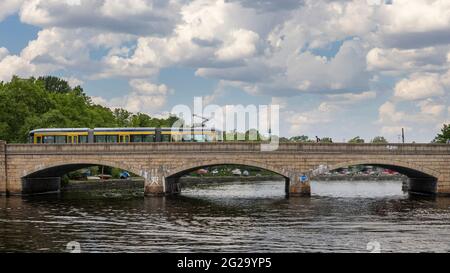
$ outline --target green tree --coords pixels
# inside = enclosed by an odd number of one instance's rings
[[[328,137],[324,137],[320,139],[320,142],[323,143],[333,143],[332,138]]]
[[[39,77],[38,80],[39,81],[43,83],[45,90],[49,91],[50,92],[63,93],[67,93],[73,90],[71,88],[67,81],[64,80],[57,77],[51,76],[45,76],[43,77]]]
[[[363,139],[358,136],[356,137],[355,137],[352,139],[348,141],[348,143],[355,144],[365,143],[364,139]]]
[[[175,115],[167,118],[153,118],[146,114],[141,113],[133,114],[123,109],[117,109],[113,112],[110,108],[99,105],[93,104],[91,98],[85,94],[83,89],[79,86],[72,89],[65,80],[50,76],[35,78],[24,79],[14,76],[10,82],[0,82],[0,139],[12,143],[22,143],[27,141],[29,131],[40,128],[72,128],[119,127],[172,127],[173,123],[179,119]]]
[[[152,119],[149,115],[142,113],[137,113],[131,117],[131,123],[132,127],[160,127],[160,125],[159,121],[155,120]]]
[[[131,123],[131,121],[132,113],[126,110],[117,108],[119,109],[115,109],[113,115],[114,113],[114,118],[116,119],[117,125],[117,126],[122,127],[130,127]]]
[[[314,142],[313,140],[309,139],[309,137],[305,135],[300,135],[302,136],[295,136],[290,138],[289,141],[294,142],[305,142],[309,143],[310,142]]]
[[[376,136],[376,137],[372,139],[371,143],[376,144],[386,144],[389,142],[382,136]]]
[[[247,130],[245,134],[245,140],[248,141],[259,141],[261,140],[261,136],[258,130],[254,129],[249,129],[251,130]]]
[[[450,140],[450,124],[444,124],[442,129],[441,131],[436,137],[433,142],[438,143],[448,143]]]

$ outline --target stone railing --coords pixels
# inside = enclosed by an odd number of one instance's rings
[[[319,153],[334,154],[332,153],[359,154],[363,153],[372,154],[437,154],[450,155],[450,145],[446,144],[346,144],[335,143],[331,144],[319,143],[280,143],[279,147],[276,151],[270,152],[261,152],[261,143],[255,142],[217,142],[215,143],[139,143],[117,144],[11,144],[7,144],[6,147],[7,154],[91,154],[114,153],[131,153],[135,154],[146,153],[173,152],[213,152],[226,153],[230,152],[235,153],[258,152],[265,153]]]

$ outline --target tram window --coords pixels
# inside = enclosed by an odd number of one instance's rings
[[[66,143],[66,136],[55,136],[55,143],[60,144]]]
[[[88,143],[88,136],[79,136],[78,139],[79,143]]]
[[[41,142],[42,144],[42,136],[41,138],[40,136],[36,138],[36,143],[40,144]]]
[[[181,142],[182,140],[182,135],[172,135],[172,142]]]
[[[109,143],[117,143],[118,141],[118,136],[114,135],[110,135],[106,137],[106,142]]]
[[[204,136],[205,135],[197,134],[195,135],[194,136],[194,141],[197,142],[204,142],[205,139]]]
[[[144,135],[143,138],[143,142],[155,142],[155,135]]]
[[[142,138],[143,140],[143,136],[141,135],[132,135],[130,136],[131,142],[134,142],[139,143],[143,141]]]
[[[208,142],[213,142],[214,140],[214,136],[212,134],[209,134],[205,135],[205,141]]]
[[[43,143],[48,143],[50,144],[55,143],[55,137],[53,136],[44,136],[43,139]]]
[[[95,142],[98,143],[105,143],[106,141],[106,136],[104,135],[99,135],[95,136]]]
[[[167,134],[163,135],[162,136],[162,142],[170,142],[171,140],[171,135]]]
[[[185,142],[189,142],[192,141],[192,135],[190,134],[184,134],[183,136],[183,140],[181,141]]]

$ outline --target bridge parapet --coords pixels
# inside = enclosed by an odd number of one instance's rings
[[[334,144],[314,143],[280,143],[279,148],[271,152],[261,152],[261,143],[255,142],[218,142],[216,143],[139,143],[117,144],[45,144],[41,145],[27,144],[7,144],[7,154],[89,154],[132,153],[134,154],[156,152],[209,152],[270,153],[301,153],[334,154],[363,154],[410,155],[416,155],[420,154],[433,155],[446,155],[450,154],[450,145],[442,144],[352,144],[338,143]]]

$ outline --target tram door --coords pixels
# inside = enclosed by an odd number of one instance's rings
[[[119,138],[119,142],[122,143],[129,143],[130,141],[130,136],[128,135],[120,135]]]
[[[77,144],[78,142],[78,136],[67,136],[67,143],[70,144]]]

